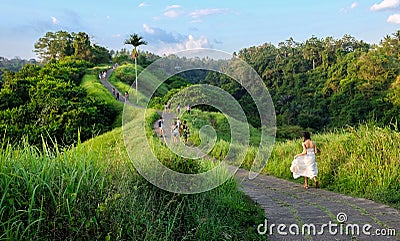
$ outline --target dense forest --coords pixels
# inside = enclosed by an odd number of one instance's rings
[[[252,66],[262,78],[269,90],[274,102],[279,130],[283,133],[288,130],[300,130],[306,128],[321,130],[349,125],[353,126],[365,121],[371,120],[380,125],[396,124],[400,116],[400,30],[391,36],[387,36],[378,44],[370,44],[346,34],[340,39],[335,39],[331,37],[320,39],[314,36],[302,43],[296,42],[291,38],[275,46],[269,43],[243,49],[234,54]],[[250,122],[255,126],[259,126],[258,115],[250,98],[239,84],[227,77],[217,73],[209,73],[202,83],[207,83],[220,86],[237,98],[245,110]],[[287,133],[286,137],[290,137],[292,133]]]
[[[17,71],[27,64],[35,64],[38,62],[34,59],[27,60],[16,57],[12,59],[8,59],[0,56],[0,69],[5,69],[13,71]]]
[[[243,49],[233,55],[245,61],[255,69],[262,78],[269,90],[275,105],[278,129],[278,137],[289,138],[297,137],[298,133],[307,128],[317,131],[350,125],[354,126],[364,121],[372,121],[379,125],[390,125],[398,129],[400,114],[400,31],[383,38],[379,44],[370,44],[346,34],[340,40],[329,37],[322,39],[313,36],[304,42],[296,42],[291,38],[278,44],[278,46],[268,43]],[[107,110],[105,106],[87,98],[85,93],[79,86],[80,81],[87,68],[102,63],[132,63],[131,53],[125,49],[118,51],[109,51],[105,48],[91,43],[87,33],[69,33],[62,30],[54,33],[49,32],[34,44],[34,50],[41,59],[40,65],[26,61],[10,61],[2,58],[2,63],[7,63],[7,70],[2,69],[0,83],[0,131],[17,139],[26,134],[34,142],[38,142],[41,135],[46,134],[59,137],[61,142],[71,143],[76,139],[79,128],[81,131],[81,137],[88,138],[93,134],[108,130],[108,126],[112,121],[113,110]],[[251,124],[256,127],[260,126],[259,117],[253,102],[250,97],[240,85],[228,77],[218,73],[199,70],[183,72],[166,81],[170,92],[156,102],[162,104],[179,88],[192,84],[202,83],[219,86],[233,95],[243,107]],[[160,57],[149,52],[138,52],[138,65],[145,67]],[[132,72],[118,77],[122,81],[132,85]],[[15,71],[26,63],[21,70]]]
[[[111,129],[117,112],[101,101],[89,98],[85,90],[80,85],[82,78],[87,71],[96,64],[109,62],[111,58],[109,51],[103,47],[91,44],[89,37],[84,33],[72,34],[62,31],[54,33],[49,32],[35,44],[35,51],[43,61],[39,63],[28,61],[9,61],[3,58],[4,63],[0,81],[0,131],[3,141],[10,142],[18,142],[25,138],[30,144],[41,144],[43,140],[49,143],[57,143],[61,145],[69,145],[75,143],[79,140],[85,140]]]

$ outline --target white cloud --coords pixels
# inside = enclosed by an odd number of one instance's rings
[[[387,22],[396,24],[400,24],[400,14],[394,14],[390,16],[389,16],[387,20]]]
[[[59,22],[56,17],[52,16],[51,17],[52,23],[55,25],[57,25]]]
[[[353,9],[356,9],[354,8],[358,7],[358,3],[357,2],[353,2],[349,7],[342,8],[341,7],[340,12],[347,13]]]
[[[147,41],[151,43],[173,43],[173,44],[181,42],[186,37],[178,33],[174,33],[168,32],[163,29],[155,27],[152,27],[146,24],[143,24],[144,33],[143,34],[143,38]]]
[[[194,11],[189,14],[192,18],[198,18],[204,16],[216,14],[223,14],[228,12],[228,10],[226,9],[214,8],[210,8],[212,9],[201,9]]]
[[[181,5],[169,5],[171,6],[167,6],[166,9],[167,10],[172,9],[181,8]]]
[[[143,24],[144,31],[142,34],[143,38],[150,43],[147,48],[151,49],[151,51],[157,54],[162,55],[167,55],[181,51],[191,49],[208,48],[212,47],[209,41],[206,37],[202,36],[197,38],[192,35],[184,35],[179,33],[167,32],[166,30],[159,28],[150,26],[147,24]]]
[[[154,29],[153,29],[149,26],[147,24],[143,24],[143,28],[145,31],[146,32],[150,34],[153,34],[154,33]]]
[[[371,8],[372,11],[376,11],[386,9],[397,8],[400,4],[400,0],[383,0],[383,1],[377,4],[374,4]]]
[[[111,17],[110,16],[106,16],[106,19],[111,19]]]
[[[179,43],[173,44],[160,44],[155,51],[156,51],[157,54],[162,55],[167,55],[176,53],[181,51],[188,50],[206,48],[210,48],[211,46],[208,39],[206,37],[202,36],[198,38],[193,37],[192,35],[188,35],[186,39]]]
[[[143,2],[139,4],[138,7],[144,7],[151,6],[145,2]]]
[[[171,18],[175,18],[180,16],[184,14],[184,12],[183,11],[175,10],[171,10],[164,12],[164,16]]]
[[[120,38],[121,36],[121,34],[114,34],[113,33],[112,38]]]

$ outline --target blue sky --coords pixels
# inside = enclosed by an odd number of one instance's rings
[[[132,33],[139,33],[148,42],[147,46],[140,47],[141,50],[147,50],[161,55],[192,48],[211,48],[231,53],[246,47],[259,45],[267,42],[275,45],[292,37],[298,42],[302,42],[314,35],[319,38],[332,37],[341,38],[345,33],[370,43],[378,43],[386,35],[390,35],[400,29],[400,0],[370,0],[360,1],[338,0],[325,1],[317,0],[206,0],[176,0],[172,1],[132,0],[94,0],[14,0],[2,2],[0,12],[0,56],[11,58],[15,57],[28,58],[36,57],[32,51],[34,43],[48,31],[65,30],[71,32],[87,32],[94,42],[109,49],[118,50],[126,46],[122,43]]]

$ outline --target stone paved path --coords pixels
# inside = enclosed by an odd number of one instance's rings
[[[360,198],[356,198],[320,189],[311,188],[307,190],[303,189],[301,185],[296,183],[266,175],[260,175],[256,178],[252,180],[248,180],[248,171],[243,169],[239,169],[235,176],[239,183],[241,188],[250,198],[261,206],[265,211],[267,222],[259,227],[260,232],[268,236],[268,240],[324,240],[358,240],[363,241],[400,240],[400,212],[383,204],[379,204],[369,200]],[[170,138],[170,127],[175,114],[173,113],[159,113],[163,115],[167,135],[166,139]],[[112,85],[106,79],[101,82],[111,91]],[[342,220],[347,219],[344,223],[337,222]],[[377,235],[385,233],[393,235]],[[270,228],[265,231],[264,227]],[[157,130],[156,123],[155,124],[155,130]],[[292,234],[298,232],[298,235]]]
[[[252,180],[248,180],[248,171],[241,169],[237,172],[236,177],[241,184],[243,191],[252,199],[263,207],[268,221],[267,227],[272,227],[272,233],[268,232],[269,240],[373,240],[377,241],[384,240],[400,240],[400,212],[385,205],[379,204],[372,201],[360,198],[355,198],[325,190],[312,188],[306,190],[299,184],[273,177],[264,175],[260,175],[256,178]],[[315,225],[316,231],[315,235],[290,235],[288,226],[292,225],[300,228],[300,234],[302,233],[301,228]],[[281,224],[285,224],[287,228],[281,231],[288,232],[288,235],[280,235],[276,227]],[[348,234],[352,234],[352,228],[360,227],[359,235],[346,235],[346,228],[348,228]],[[397,236],[376,236],[378,232],[382,233],[395,232]],[[333,230],[329,231],[329,226],[323,228],[323,235],[318,234],[324,225],[329,225],[330,222],[338,227],[331,226]],[[347,221],[341,224],[338,222],[337,215],[341,213],[340,220],[346,215]],[[371,234],[362,231],[363,227],[367,229]],[[308,234],[308,229],[305,229],[305,234]],[[353,233],[357,234],[356,229]],[[343,228],[341,232],[340,227]]]
[[[109,76],[112,74],[113,70],[111,69],[110,68],[107,72],[106,78],[101,78],[100,81],[107,89],[108,91],[112,93],[112,88],[116,89],[115,90],[115,96],[116,98],[116,94],[119,93],[119,101],[127,104],[131,104],[129,100],[125,100],[125,95],[117,90],[108,80]]]

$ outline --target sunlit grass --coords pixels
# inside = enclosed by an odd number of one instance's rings
[[[82,79],[80,86],[84,88],[87,92],[88,96],[100,101],[104,101],[109,107],[117,111],[118,114],[115,118],[112,126],[114,127],[118,127],[122,125],[122,117],[123,103],[116,101],[114,96],[102,85],[95,74],[86,74]],[[92,71],[95,72],[97,71]]]
[[[13,240],[185,240],[222,240],[228,237],[235,240],[266,240],[265,236],[258,236],[255,225],[264,221],[264,211],[249,200],[243,193],[238,191],[235,180],[231,179],[221,186],[210,191],[194,195],[183,195],[166,192],[149,183],[136,173],[127,155],[122,136],[122,128],[117,128],[112,131],[82,143],[70,149],[49,149],[45,143],[41,149],[35,148],[24,142],[17,146],[13,146],[3,143],[0,154],[0,239]],[[132,121],[131,125],[138,125],[143,115],[143,110],[138,109],[136,117]],[[149,112],[149,118],[156,118],[155,112]],[[165,155],[167,150],[161,149],[159,154]],[[150,138],[158,138],[153,136],[148,128]],[[207,164],[203,168],[213,167]],[[183,165],[176,165],[177,170]]]
[[[317,160],[319,172],[318,177],[321,186],[340,193],[373,199],[378,202],[384,202],[400,208],[400,167],[399,163],[400,157],[400,133],[392,130],[388,127],[382,128],[369,124],[365,124],[355,128],[349,128],[334,132],[312,136],[312,138],[316,143],[320,153],[317,156]],[[293,178],[289,168],[294,156],[302,151],[301,143],[301,139],[277,143],[274,148],[271,156],[263,172],[286,179],[293,180]],[[298,182],[304,181],[299,179]]]

